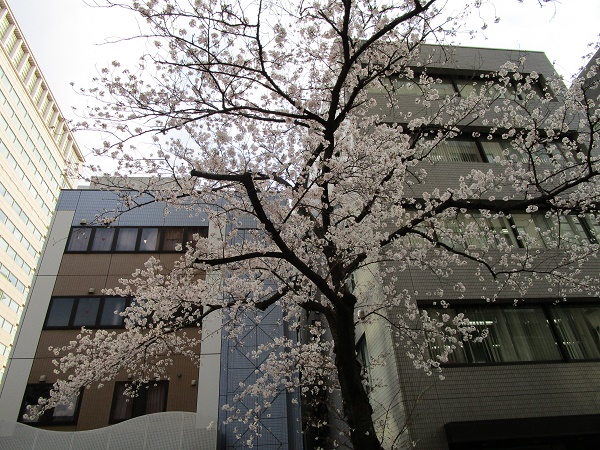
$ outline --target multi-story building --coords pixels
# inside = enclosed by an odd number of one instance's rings
[[[516,449],[523,450],[592,450],[600,447],[600,304],[592,291],[575,293],[540,280],[523,294],[517,289],[499,290],[499,282],[482,270],[478,277],[474,262],[449,268],[448,276],[438,276],[435,268],[395,267],[393,263],[372,264],[354,274],[355,292],[362,302],[360,317],[379,304],[377,315],[386,319],[365,321],[357,334],[357,353],[362,359],[375,419],[386,447],[411,448],[434,450]],[[551,216],[540,210],[535,213],[516,210],[510,215],[485,217],[477,211],[464,211],[449,219],[436,237],[438,241],[460,250],[486,248],[488,260],[492,266],[501,253],[494,248],[508,245],[514,255],[529,253],[540,258],[530,269],[542,273],[558,262],[569,241],[597,244],[600,228],[596,218],[584,215]],[[443,380],[415,369],[407,344],[392,327],[406,311],[399,307],[387,308],[380,302],[386,295],[376,281],[381,273],[397,292],[407,292],[419,307],[435,318],[445,313],[451,318],[462,312],[478,331],[487,330],[488,336],[483,342],[458,341],[454,352],[442,364]],[[481,75],[490,74],[506,61],[518,61],[525,56],[523,73],[538,72],[541,85],[556,74],[543,53],[471,48],[446,49],[436,55],[436,48],[425,48],[428,74],[437,79],[435,86],[442,95],[464,95],[476,87]],[[431,153],[427,180],[410,187],[417,195],[438,188],[442,191],[455,186],[460,176],[474,170],[499,170],[499,159],[516,157],[508,140],[492,136],[476,137],[484,128],[475,121],[455,139],[445,142]],[[418,89],[397,91],[402,112],[421,108],[415,101]],[[579,276],[598,276],[600,262],[592,258],[581,266]],[[434,359],[449,342],[433,339],[429,344],[429,353]],[[482,233],[468,241],[462,237],[475,224]],[[568,161],[572,156],[558,144],[553,150],[565,153],[556,157]],[[504,93],[507,102],[520,100],[516,91]],[[540,152],[540,166],[550,163],[549,154]],[[502,186],[502,196],[510,196],[514,186]],[[386,111],[387,117],[394,118],[394,111]],[[547,107],[552,108],[560,103],[552,102]],[[412,326],[423,326],[416,319]]]
[[[227,413],[220,406],[232,402],[240,383],[254,377],[260,364],[247,356],[258,345],[286,333],[280,324],[281,314],[277,309],[268,310],[260,324],[249,321],[246,334],[234,343],[222,337],[219,317],[205,321],[202,327],[202,342],[197,351],[199,366],[188,356],[175,356],[166,376],[150,384],[134,399],[121,395],[132,379],[131,374],[122,373],[99,389],[85,389],[76,401],[73,409],[57,407],[36,419],[24,419],[25,408],[47,394],[56,378],[52,361],[56,357],[48,348],[64,345],[75,338],[81,328],[119,330],[124,328],[123,317],[114,314],[128,306],[133,299],[103,295],[103,289],[118,287],[120,278],[128,278],[153,255],[168,269],[182,255],[181,248],[196,234],[218,240],[224,233],[209,221],[208,211],[193,213],[187,208],[181,209],[171,208],[165,213],[165,203],[154,203],[120,214],[109,228],[100,225],[95,219],[98,214],[118,208],[121,203],[119,192],[90,189],[62,190],[59,200],[14,349],[9,358],[5,382],[0,391],[0,448],[41,448],[50,439],[56,448],[209,448],[234,449],[248,439],[248,432],[235,423],[224,425]],[[301,449],[301,436],[298,406],[287,393],[274,400],[269,416],[261,419],[262,434],[256,444],[263,449]],[[181,331],[198,336],[199,327],[191,326]],[[246,221],[246,228],[253,228],[251,221]],[[218,277],[210,282],[222,283]]]
[[[78,170],[83,158],[60,110],[5,0],[0,2],[0,274],[0,381],[26,300],[55,205],[61,189],[76,187]]]
[[[400,308],[377,308],[381,321],[365,321],[358,329],[357,352],[362,362],[378,428],[386,448],[409,448],[413,444],[425,450],[485,449],[556,450],[588,450],[600,448],[600,308],[594,295],[559,293],[554,286],[539,283],[522,295],[513,290],[501,291],[493,303],[486,301],[498,287],[489,276],[475,277],[473,263],[454,267],[447,278],[422,269],[370,264],[354,274],[353,286],[365,310],[386,296],[378,282],[380,272],[394,280],[396,291],[407,291],[419,307],[437,315],[441,299],[451,303],[445,314],[465,313],[477,329],[487,328],[490,337],[482,342],[461,342],[443,367],[444,381],[417,371],[392,326]],[[129,379],[125,372],[99,390],[85,390],[73,409],[54,409],[29,427],[14,422],[23,419],[23,408],[48,390],[55,378],[49,348],[70,341],[81,327],[120,329],[121,319],[106,311],[122,310],[130,299],[103,296],[102,289],[116,286],[119,278],[127,277],[151,255],[158,255],[167,266],[180,256],[175,247],[195,231],[217,240],[217,230],[212,229],[207,215],[193,216],[184,210],[164,214],[164,205],[157,203],[122,214],[110,229],[92,226],[96,213],[113,209],[119,200],[115,192],[76,189],[62,194],[11,360],[5,385],[0,394],[0,446],[15,448],[40,448],[51,440],[58,447],[118,448],[130,443],[143,447],[177,443],[208,447],[237,448],[248,431],[222,422],[227,418],[219,406],[230,403],[240,385],[256,376],[257,362],[247,358],[253,346],[283,333],[276,310],[255,329],[250,326],[242,349],[218,336],[220,323],[212,322],[204,332],[212,337],[199,347],[200,369],[179,358],[168,374],[137,400],[127,404],[120,394]],[[600,226],[591,216],[551,216],[514,210],[510,217],[484,218],[475,211],[465,211],[447,222],[438,240],[450,246],[486,247],[493,258],[495,246],[509,246],[516,253],[527,251],[548,255],[548,265],[562,251],[554,245],[561,240],[598,242]],[[537,72],[541,84],[555,72],[543,53],[469,48],[446,49],[438,60],[432,47],[427,55],[427,72],[435,77],[441,95],[464,95],[482,75],[490,74],[508,60],[517,61],[525,55],[524,72]],[[431,154],[427,180],[410,188],[416,193],[454,186],[461,175],[473,169],[492,170],[500,158],[513,157],[510,145],[498,137],[479,139],[476,123],[452,141],[442,144]],[[263,423],[262,441],[254,443],[259,449],[301,448],[298,413],[287,393],[278,398]],[[383,111],[391,122],[418,108],[416,89],[397,90],[399,111]],[[464,230],[475,222],[482,229],[482,239],[461,240]],[[581,267],[581,276],[599,273],[600,263],[593,259]],[[432,342],[429,349],[434,358],[443,342]],[[327,430],[308,435],[324,441]],[[434,296],[439,287],[445,289],[443,298]],[[204,429],[212,421],[219,431]],[[510,195],[512,186],[503,186],[504,195]],[[517,100],[517,91],[503,94]],[[549,156],[540,153],[540,164]]]

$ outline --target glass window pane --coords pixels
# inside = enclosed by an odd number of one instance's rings
[[[141,237],[139,249],[141,251],[154,251],[157,249],[158,237],[158,228],[142,228],[141,233]]]
[[[168,383],[163,381],[159,382],[150,383],[147,389],[145,410],[145,414],[149,414],[161,412],[164,412],[166,408],[167,390]]]
[[[554,361],[563,359],[543,309],[539,308],[507,307],[500,308],[465,308],[463,312],[470,324],[475,328],[474,337],[480,335],[487,330],[488,335],[481,343],[470,340],[457,343],[457,350],[449,356],[448,363],[488,363],[511,362],[540,361]],[[436,338],[430,345],[431,354],[435,356],[443,351],[445,343]],[[459,311],[447,309],[442,312],[454,317]]]
[[[429,160],[436,162],[440,161],[451,162],[481,162],[481,159],[477,145],[474,141],[453,139],[441,142],[432,150],[429,156]]]
[[[70,422],[74,420],[77,411],[78,397],[80,397],[76,395],[69,398],[69,400],[64,404],[60,404],[56,406],[52,409],[52,422]]]
[[[70,251],[86,251],[87,249],[92,229],[90,228],[73,228],[70,238],[67,250]]]
[[[24,396],[20,415],[18,419],[20,422],[29,423],[34,423],[43,422],[47,413],[40,416],[23,418],[23,415],[28,415],[29,413],[28,406],[38,405],[38,401],[41,396],[45,398],[48,396],[50,389],[48,384],[32,385],[27,386]]]
[[[560,352],[551,331],[550,326],[542,309],[540,308],[527,308],[517,307],[513,309],[508,309],[503,312],[507,323],[511,331],[511,336],[518,354],[520,361],[526,361],[561,360]]]
[[[500,309],[495,308],[465,309],[465,316],[470,319],[478,330],[488,329],[489,336],[480,343],[469,343],[470,359],[474,362],[503,362],[560,360],[561,356],[542,308],[533,308],[513,307]]]
[[[596,307],[562,307],[560,308],[551,308],[551,313],[554,325],[559,334],[562,346],[570,359],[596,359],[600,358],[600,308]]]
[[[90,298],[80,298],[77,307],[73,324],[73,326],[77,327],[84,326],[92,326],[96,324],[96,320],[100,301],[100,298],[96,297],[92,297]]]
[[[168,386],[168,381],[157,381],[140,385],[136,396],[131,397],[124,394],[129,383],[121,382],[115,383],[115,388],[110,421],[114,423],[143,415],[159,412],[164,412],[166,409]]]
[[[120,228],[118,234],[116,246],[116,251],[134,251],[136,245],[138,230],[137,228]]]
[[[573,215],[567,216],[559,216],[559,234],[561,239],[566,240],[570,243],[580,244],[579,243],[588,241],[588,237],[581,219]]]
[[[208,235],[208,227],[197,227],[195,228],[188,228],[186,231],[185,241],[186,243],[195,241],[194,240],[194,236],[197,236],[196,235],[200,238],[206,238]]]
[[[72,396],[66,404],[61,404],[47,411],[40,416],[23,418],[23,414],[29,414],[28,406],[37,405],[40,397],[44,398],[48,398],[53,385],[46,383],[42,384],[29,384],[26,388],[20,413],[18,422],[60,425],[71,424],[75,423],[77,418],[79,407],[79,403],[83,394]]]
[[[434,75],[435,81],[431,86],[432,89],[436,89],[438,93],[439,97],[454,95],[455,91],[454,86],[450,78],[440,77],[435,77]]]
[[[193,228],[188,228],[186,231],[186,242],[188,241],[192,241],[194,235],[199,235],[200,238],[204,238],[208,237],[208,227],[197,227]]]
[[[487,160],[489,162],[491,162],[507,160],[511,152],[511,145],[507,142],[482,140],[481,144]]]
[[[55,327],[68,326],[70,318],[74,300],[73,298],[52,298],[51,303],[46,323],[46,327]]]
[[[132,414],[133,398],[128,396],[124,395],[127,385],[126,383],[120,382],[115,384],[115,389],[114,393],[112,410],[111,415],[111,422],[122,421],[131,418]]]
[[[423,94],[422,88],[415,82],[406,78],[395,78],[392,82],[393,88],[393,92],[398,95],[409,96],[422,96]]]
[[[114,228],[96,228],[92,245],[92,251],[110,251],[112,246],[113,239],[114,233]]]
[[[590,233],[592,237],[592,241],[596,243],[600,243],[600,227],[599,218],[592,214],[587,214],[584,220]]]
[[[491,98],[512,99],[517,99],[516,91],[513,85],[500,82],[495,82],[495,85],[487,85],[487,96]]]
[[[545,246],[544,242],[540,233],[540,231],[544,231],[535,222],[532,216],[528,214],[513,214],[512,218],[518,233],[518,240],[522,242],[523,246],[527,248],[544,248]]]
[[[164,233],[163,244],[163,251],[176,251],[178,246],[181,246],[183,242],[183,228],[167,228],[162,232]]]
[[[103,308],[100,323],[101,326],[121,326],[123,323],[123,317],[118,314],[124,311],[126,302],[126,298],[122,297],[110,297],[104,299]]]
[[[481,81],[470,79],[463,79],[457,78],[456,83],[461,97],[469,97],[473,92],[477,95],[480,87]]]
[[[432,340],[429,344],[429,349],[430,355],[433,360],[439,361],[438,357],[451,347],[455,347],[451,353],[447,357],[447,364],[459,364],[468,362],[464,347],[464,343],[458,334],[454,335],[450,333],[445,333],[444,336],[449,338],[449,334],[458,339],[457,343],[454,339],[443,339],[441,335],[431,336]],[[456,310],[449,308],[440,309],[436,308],[427,308],[429,316],[440,321],[440,315],[447,314],[453,319],[457,314]],[[447,321],[444,329],[454,329],[456,328],[451,321]]]
[[[479,226],[479,232],[476,236],[486,245],[490,246],[492,248],[497,248],[498,246],[507,245],[516,246],[517,242],[511,227],[505,217],[496,217],[484,218],[479,213],[471,215]],[[466,221],[467,225],[469,222],[467,219]],[[475,238],[471,238],[473,241]]]

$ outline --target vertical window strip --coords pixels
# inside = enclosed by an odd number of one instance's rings
[[[30,95],[32,95],[34,94],[33,90],[39,78],[38,77],[37,73],[34,73],[29,82],[26,88]]]
[[[3,38],[9,26],[8,14],[6,13],[5,13],[2,19],[1,21],[0,19],[0,36]]]
[[[557,329],[559,338],[568,358],[573,360],[584,359],[600,359],[600,308],[596,307],[587,307],[579,306],[577,307],[570,307],[550,308],[553,326]]]
[[[22,312],[22,307],[7,294],[1,290],[0,291],[0,301],[7,306],[12,310],[18,315]]]
[[[58,174],[63,172],[55,157],[49,150],[47,146],[23,105],[23,104],[5,73],[0,68],[0,78],[14,98],[17,105],[22,112],[21,114],[29,125],[28,127],[24,127],[5,97],[0,92],[0,96],[5,104],[4,106],[11,112],[11,116],[16,127],[20,130],[24,138],[30,145],[31,150],[38,156],[38,160],[42,161],[41,153],[38,148],[33,144],[33,140],[31,139],[27,130],[31,130],[36,136],[39,145],[43,150],[49,160],[49,164]],[[61,185],[52,172],[47,171],[49,177],[54,186],[55,191],[57,193]],[[40,88],[39,96],[44,91]],[[54,191],[47,189],[52,193]]]
[[[31,63],[29,59],[28,59],[23,66],[22,70],[21,68],[20,76],[23,81],[25,81],[31,67]]]
[[[40,246],[42,240],[44,236],[41,232],[26,215],[21,207],[4,186],[0,181],[0,196],[2,196],[17,214],[25,224],[29,230],[33,233],[34,237],[40,241]],[[8,219],[4,222],[8,224]]]
[[[22,268],[26,274],[26,275],[30,275],[34,270],[23,260],[21,256],[19,256],[17,252],[4,238],[0,237],[0,249],[5,251],[6,254],[16,263],[18,267]]]
[[[13,30],[7,40],[5,44],[5,48],[9,54],[12,50],[17,40],[17,37]]]
[[[20,45],[18,49],[16,51],[12,59],[12,61],[15,67],[17,67],[21,61],[24,55],[24,50],[23,46],[19,43],[18,45]]]

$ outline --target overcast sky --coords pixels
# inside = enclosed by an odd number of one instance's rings
[[[126,65],[130,58],[134,64],[142,44],[136,49],[134,44],[125,47],[121,44],[103,44],[108,38],[134,36],[137,29],[136,18],[120,9],[101,9],[88,6],[94,0],[7,0],[64,115],[73,119],[72,107],[83,110],[87,101],[73,92],[70,82],[80,87],[89,86],[98,69],[116,58]],[[460,37],[457,43],[472,46],[544,51],[550,60],[567,80],[577,73],[583,62],[581,57],[589,51],[587,45],[598,40],[600,29],[600,0],[563,0],[540,8],[537,0],[497,0],[496,8],[484,0],[481,12],[490,26],[475,39]],[[478,14],[474,14],[470,26],[479,29],[483,23]],[[468,2],[464,0],[448,0],[450,10]],[[83,152],[87,153],[84,147],[91,145],[85,137],[77,136]],[[492,23],[495,16],[501,18],[497,24]]]

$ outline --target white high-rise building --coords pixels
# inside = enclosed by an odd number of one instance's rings
[[[17,23],[5,0],[0,0],[0,275],[0,381],[3,375],[4,368],[26,300],[59,193],[62,188],[72,188],[76,186],[79,167],[83,160],[82,155]]]

